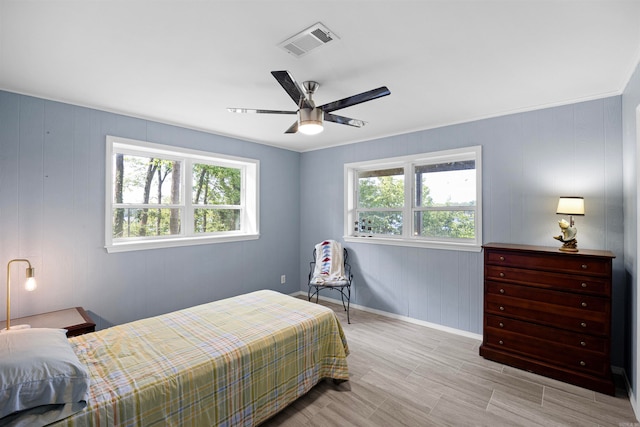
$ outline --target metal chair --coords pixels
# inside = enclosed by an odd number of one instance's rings
[[[347,313],[347,320],[350,325],[350,318],[349,314],[351,290],[353,275],[351,272],[351,267],[348,261],[348,252],[346,248],[343,248],[343,254],[344,274],[345,280],[330,281],[326,281],[322,283],[312,283],[312,280],[316,263],[316,250],[314,247],[312,260],[310,263],[310,267],[308,285],[308,298],[309,302],[316,295],[316,303],[318,303],[319,291],[322,289],[332,289],[340,292],[342,301],[343,307]]]

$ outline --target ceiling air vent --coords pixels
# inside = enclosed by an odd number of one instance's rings
[[[316,23],[316,24],[305,30],[293,36],[278,45],[295,57],[301,57],[314,50],[334,40],[338,39],[338,37],[321,23]]]

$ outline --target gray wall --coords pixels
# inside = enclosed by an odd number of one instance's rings
[[[3,263],[15,257],[28,257],[35,266],[39,286],[36,292],[28,294],[17,284],[24,281],[24,264],[12,269],[12,316],[21,316],[81,305],[91,312],[101,328],[267,287],[291,294],[298,290],[299,260],[299,153],[128,117],[0,91],[0,259]],[[105,138],[107,134],[212,152],[260,159],[260,208],[261,238],[253,241],[109,254],[104,250]],[[286,286],[279,283],[282,273],[288,277]]]
[[[314,244],[323,239],[332,238],[340,240],[343,234],[343,163],[477,145],[483,146],[483,241],[559,246],[552,236],[560,234],[557,222],[561,217],[554,213],[560,195],[580,195],[585,197],[586,216],[576,218],[579,248],[609,249],[618,256],[614,261],[614,297],[613,364],[621,367],[623,362],[624,300],[624,254],[623,250],[621,96],[517,114],[327,149],[303,153],[301,161],[301,233],[300,246],[303,251],[301,263],[301,282],[306,278],[308,262]],[[480,334],[482,330],[482,253],[462,252],[376,245],[360,243],[349,243],[355,271],[354,302],[368,307]]]
[[[622,96],[623,152],[624,176],[624,227],[625,233],[624,254],[626,278],[625,285],[627,292],[627,316],[625,324],[626,352],[625,368],[631,385],[631,400],[637,414],[640,407],[640,397],[638,391],[640,380],[640,374],[638,364],[639,327],[638,308],[639,295],[638,290],[638,204],[638,145],[640,141],[640,137],[637,132],[639,126],[637,112],[640,107],[640,66],[638,66],[627,85]]]
[[[0,91],[0,260],[27,256],[36,266],[40,288],[32,295],[13,285],[13,312],[18,316],[79,305],[91,310],[100,328],[262,288],[291,292],[306,290],[306,275],[313,245],[324,238],[340,239],[343,233],[343,163],[476,145],[483,145],[483,242],[505,242],[557,246],[552,236],[559,234],[555,209],[559,195],[584,195],[587,215],[577,218],[579,247],[611,250],[618,256],[614,262],[614,303],[613,364],[623,366],[625,303],[625,260],[623,248],[622,96],[523,113],[301,154],[181,128]],[[261,163],[261,238],[257,241],[109,254],[103,249],[104,191],[104,147],[106,134],[259,159]],[[349,244],[356,277],[354,301],[358,304],[475,333],[482,330],[482,253],[475,253],[360,244]],[[287,274],[287,285],[280,285],[280,274]],[[14,277],[24,274],[14,268]]]

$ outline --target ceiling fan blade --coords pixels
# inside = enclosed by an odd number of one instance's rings
[[[319,107],[326,112],[330,112],[348,107],[379,98],[385,96],[390,95],[389,89],[385,86],[342,99],[325,104]]]
[[[258,109],[235,108],[228,108],[226,109],[230,112],[239,113],[247,113],[270,114],[297,114],[297,111],[270,110]]]
[[[309,108],[313,108],[313,106],[308,102],[304,92],[295,80],[288,71],[272,71],[271,73],[278,82],[296,104],[300,107]]]
[[[359,128],[365,126],[367,122],[360,120],[337,115],[324,112],[324,120],[329,121],[340,124],[347,125]]]
[[[297,133],[298,129],[298,121],[295,121],[285,132],[285,134],[290,134]]]

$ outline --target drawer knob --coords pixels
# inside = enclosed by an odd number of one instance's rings
[[[505,291],[504,289],[500,289],[499,291],[502,295],[503,293],[504,295]]]
[[[587,288],[587,283],[581,283],[582,288]]]
[[[580,325],[584,328],[588,327],[587,326],[586,322],[581,322],[581,323]]]
[[[586,363],[584,361],[580,361],[580,365],[582,366],[586,366]]]
[[[503,341],[501,339],[499,342],[500,345],[503,345]]]
[[[505,276],[504,272],[500,272],[499,275],[501,278],[505,277]]]
[[[501,321],[499,324],[499,327],[503,328],[504,326],[504,325]]]
[[[501,306],[498,308],[502,311],[504,311],[504,307],[502,306]],[[585,325],[586,327],[586,324]]]
[[[582,269],[586,269],[589,267],[585,264],[582,264],[581,267]]]
[[[500,256],[499,259],[500,261],[504,261],[505,260],[504,256]]]
[[[580,344],[581,346],[585,347],[586,346],[586,342],[585,341],[581,341]]]
[[[581,305],[583,307],[587,307],[587,303],[586,302],[582,302]]]

